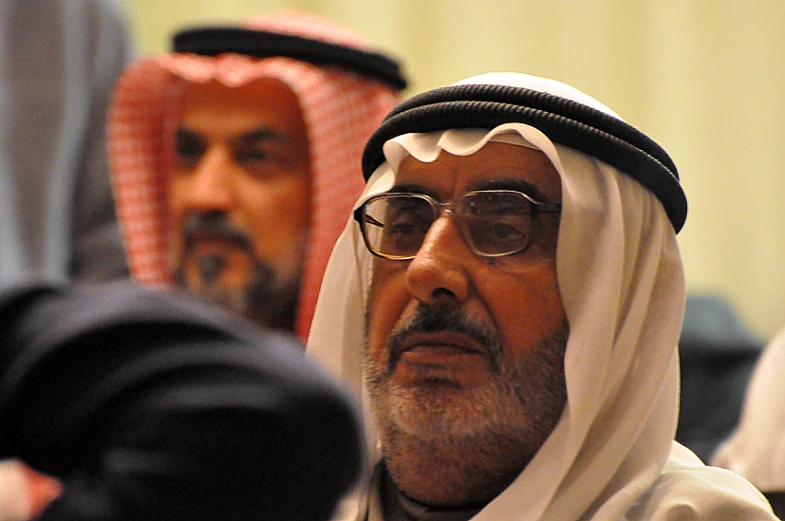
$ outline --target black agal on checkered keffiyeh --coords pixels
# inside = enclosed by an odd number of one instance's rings
[[[190,53],[208,56],[215,56],[225,53],[235,53],[261,58],[276,56],[287,57],[320,65],[336,65],[379,80],[398,90],[406,88],[407,82],[398,61],[383,53],[357,49],[333,43],[292,35],[235,27],[205,27],[181,30],[173,37],[173,51]]]

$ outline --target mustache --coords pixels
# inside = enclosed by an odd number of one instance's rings
[[[230,223],[223,212],[207,212],[209,213],[189,214],[184,221],[183,228],[184,244],[186,249],[190,249],[197,239],[214,239],[227,241],[241,248],[249,251],[253,251],[253,243],[251,237],[243,230]]]
[[[420,303],[417,307],[409,320],[393,331],[387,342],[387,351],[390,357],[388,369],[392,371],[395,367],[401,355],[403,346],[410,335],[420,333],[429,333],[450,332],[464,334],[476,342],[485,347],[491,361],[491,366],[493,370],[499,369],[503,348],[502,342],[497,332],[484,324],[472,319],[453,306],[442,306],[434,307]]]

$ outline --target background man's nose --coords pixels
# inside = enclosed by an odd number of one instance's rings
[[[234,174],[234,166],[230,153],[220,148],[216,148],[207,152],[191,175],[192,177],[188,194],[191,208],[198,210],[219,210],[226,211],[232,206],[234,197],[232,178]]]

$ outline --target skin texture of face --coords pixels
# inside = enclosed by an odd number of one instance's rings
[[[484,258],[473,254],[463,240],[451,216],[444,214],[434,223],[416,257],[409,262],[375,258],[367,318],[365,372],[387,467],[396,486],[407,496],[429,505],[454,507],[485,504],[507,487],[529,462],[557,424],[567,398],[563,358],[569,329],[558,288],[555,259],[559,215],[540,215],[535,219],[533,243],[523,252],[506,257]],[[489,143],[471,156],[459,157],[443,152],[434,163],[424,163],[407,156],[396,175],[396,186],[424,192],[441,201],[454,200],[467,191],[488,188],[518,188],[541,201],[561,202],[560,177],[545,155],[539,151],[509,144]]]
[[[311,198],[310,165],[306,128],[296,96],[286,84],[274,79],[260,79],[238,87],[229,87],[215,81],[207,83],[185,82],[183,114],[176,132],[175,160],[169,188],[170,226],[170,262],[179,284],[193,294],[246,316],[261,325],[288,330],[294,329],[298,293],[308,236]]]

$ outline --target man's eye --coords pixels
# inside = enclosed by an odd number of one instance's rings
[[[416,232],[417,228],[412,222],[406,221],[396,221],[388,224],[386,228],[386,232],[391,235],[409,235]]]
[[[433,220],[432,212],[430,207],[420,204],[410,204],[395,204],[391,205],[387,212],[385,228],[390,233],[406,234],[417,233],[426,234]]]
[[[530,228],[528,220],[513,216],[478,217],[469,215],[464,217],[462,221],[463,231],[468,233],[477,249],[487,253],[495,253],[515,250],[521,247],[526,243]]]
[[[526,236],[526,231],[522,224],[517,223],[513,224],[505,222],[495,222],[486,228],[491,240],[519,242],[523,240]]]
[[[394,212],[395,215],[389,215],[384,225],[384,233],[382,239],[383,248],[388,251],[403,254],[408,254],[419,249],[430,226],[428,221],[423,216],[416,212]]]
[[[270,151],[266,147],[256,146],[250,146],[248,147],[242,147],[236,151],[236,160],[240,163],[251,163],[268,161],[271,157]]]
[[[432,219],[422,213],[424,212],[412,211],[414,212],[397,212],[393,215],[389,216],[385,226],[385,234],[401,238],[424,237],[427,233],[432,223]]]
[[[198,163],[205,152],[206,148],[203,142],[196,137],[188,134],[178,133],[176,137],[175,152],[176,156],[181,163],[192,166]]]

